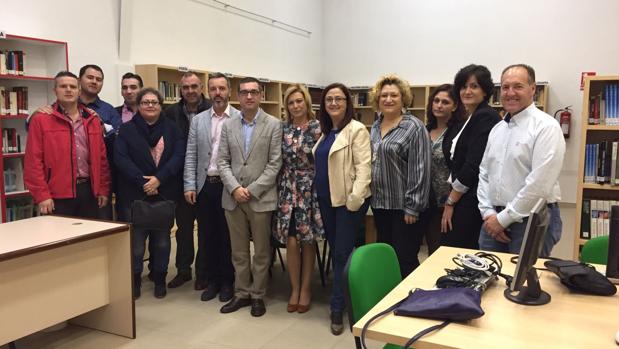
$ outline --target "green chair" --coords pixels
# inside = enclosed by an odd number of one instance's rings
[[[600,236],[592,239],[586,242],[582,248],[581,253],[581,262],[588,263],[601,264],[606,265],[608,260],[609,236]]]
[[[401,277],[399,263],[394,250],[390,245],[383,243],[373,243],[356,248],[351,254],[344,269],[344,287],[347,306],[348,317],[351,331],[354,324],[360,319],[373,307],[396,286],[402,281]],[[400,348],[402,347],[391,344],[385,344],[384,349]],[[355,336],[355,343],[357,348],[361,348],[360,338]]]

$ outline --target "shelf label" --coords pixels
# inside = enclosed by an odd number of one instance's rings
[[[7,32],[4,30],[0,30],[0,39],[6,39],[7,35]]]
[[[182,72],[187,72],[189,71],[188,67],[180,66],[179,65],[178,70]]]
[[[596,72],[583,72],[581,73],[580,90],[583,91],[584,89],[584,80],[585,76],[595,76],[596,74]]]

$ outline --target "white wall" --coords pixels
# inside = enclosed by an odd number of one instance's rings
[[[413,1],[401,0],[323,0],[324,41],[323,46],[324,82],[338,80],[353,85],[371,85],[383,73],[395,73],[408,79],[413,84],[436,84],[453,81],[454,74],[462,67],[470,63],[487,65],[497,81],[504,66],[514,63],[528,63],[536,69],[537,80],[550,82],[549,112],[572,104],[574,108],[571,137],[567,142],[567,152],[561,177],[561,185],[564,202],[574,202],[579,151],[580,121],[582,93],[579,89],[581,71],[595,71],[600,75],[619,75],[619,26],[617,22],[619,2],[615,0],[584,1],[576,0],[524,0],[518,1],[466,0]]]
[[[133,64],[155,63],[176,66],[184,66],[196,69],[212,70],[287,81],[318,82],[322,74],[321,51],[322,40],[321,1],[293,0],[259,1],[241,0],[225,0],[231,5],[309,30],[313,33],[308,37],[291,33],[244,17],[229,13],[208,5],[212,1],[202,0],[205,4],[187,0],[123,0],[122,4],[121,23],[121,61]]]
[[[104,70],[105,78],[101,98],[115,105],[122,100],[120,96],[117,66],[118,54],[118,36],[120,0],[108,0],[104,1],[88,0],[58,0],[54,1],[32,0],[21,0],[17,3],[9,0],[0,0],[0,29],[6,31],[10,34],[34,37],[68,42],[69,62],[69,70],[77,74],[82,65],[94,63],[98,65]]]

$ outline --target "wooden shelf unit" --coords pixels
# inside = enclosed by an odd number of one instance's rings
[[[614,141],[619,140],[619,126],[597,125],[589,125],[590,96],[596,96],[603,90],[605,85],[610,83],[619,84],[619,76],[586,76],[584,82],[584,88],[581,121],[581,126],[580,149],[576,197],[576,209],[574,243],[574,253],[573,258],[578,261],[581,249],[588,239],[581,238],[581,227],[583,204],[583,200],[591,199],[610,200],[619,200],[619,186],[615,186],[608,184],[584,183],[584,177],[586,144],[597,143],[603,141]]]
[[[181,97],[180,92],[180,80],[183,74],[188,71],[195,72],[205,87],[204,92],[206,96],[206,84],[208,72],[196,69],[189,69],[181,67],[176,67],[154,64],[135,65],[135,72],[143,78],[144,87],[151,87],[159,90],[159,92],[164,96],[164,105],[170,105],[179,101]],[[172,91],[168,90],[168,91],[162,86],[162,82],[169,85]]]
[[[549,86],[548,82],[536,82],[536,93],[534,97],[534,101],[537,107],[541,110],[547,113],[552,115],[548,109],[548,104]],[[500,101],[500,83],[496,83],[493,92],[493,94],[490,99],[489,105],[497,110],[502,118],[504,115],[504,111],[502,105]]]
[[[7,92],[15,87],[27,87],[27,113],[5,114],[0,115],[0,129],[8,128],[15,129],[20,140],[18,149],[3,149],[0,164],[0,169],[3,174],[0,178],[0,221],[6,222],[15,218],[26,218],[36,213],[32,198],[29,192],[25,187],[23,181],[23,161],[25,153],[27,134],[25,127],[25,119],[36,107],[53,103],[56,99],[53,90],[54,77],[59,71],[68,70],[68,46],[66,42],[8,34],[6,38],[0,39],[0,51],[24,51],[25,61],[23,72],[15,74],[0,74],[0,86],[4,87]],[[5,136],[3,131],[0,138]],[[9,184],[5,179],[9,179]]]

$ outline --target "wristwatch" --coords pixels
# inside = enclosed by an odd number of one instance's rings
[[[445,205],[448,206],[454,206],[456,203],[456,201],[452,200],[451,197],[448,196],[445,202]]]

